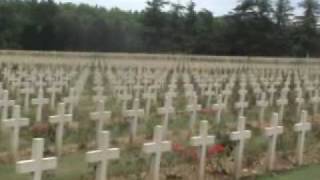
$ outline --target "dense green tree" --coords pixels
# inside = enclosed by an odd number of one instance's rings
[[[158,50],[162,51],[165,46],[166,33],[165,32],[166,28],[165,26],[167,22],[166,21],[166,15],[162,10],[164,6],[168,4],[169,3],[163,0],[150,0],[152,1],[147,1],[147,6],[144,12],[143,18],[142,22],[144,26],[143,34],[144,40],[146,46],[145,47],[148,51],[152,51],[153,52]]]
[[[186,52],[187,52],[191,53],[193,48],[195,44],[195,40],[194,38],[196,35],[197,11],[196,13],[195,8],[196,4],[192,1],[190,1],[186,8],[185,21],[184,27],[185,29],[185,47]]]
[[[314,53],[318,53],[319,43],[319,35],[317,27],[317,19],[320,12],[320,8],[319,1],[317,0],[305,0],[299,5],[304,9],[304,13],[302,19],[302,21],[299,34],[299,40],[301,53],[305,54],[307,56]]]
[[[145,9],[141,11],[124,11],[117,8],[107,9],[102,7],[83,4],[63,3],[56,3],[52,0],[0,0],[0,49],[48,50],[79,51],[125,52],[185,53],[225,55],[235,55],[286,56],[320,56],[320,43],[319,26],[317,22],[319,11],[319,0],[302,0],[301,6],[304,10],[303,16],[299,18],[293,16],[293,9],[290,5],[290,0],[277,0],[274,7],[271,0],[240,0],[232,12],[224,16],[213,16],[213,12],[205,9],[196,11],[196,4],[191,0],[185,5],[177,3],[169,3],[164,0],[148,0]]]
[[[291,5],[289,0],[277,0],[276,5],[276,6],[274,14],[275,21],[279,29],[283,30],[283,29],[287,28],[287,27],[290,23],[290,19],[293,15],[293,11],[294,9]]]

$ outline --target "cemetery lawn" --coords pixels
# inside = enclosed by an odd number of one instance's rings
[[[301,179],[310,180],[319,180],[320,178],[320,165],[310,165],[312,166],[307,166],[299,168],[296,168],[290,171],[281,173],[275,173],[272,175],[264,177],[258,178],[256,179],[259,180],[303,180]]]
[[[62,159],[58,161],[58,167],[56,170],[44,173],[43,179],[50,180],[79,180],[84,178],[86,179],[90,179],[85,176],[87,176],[88,168],[86,163],[84,163],[85,154],[75,153],[77,154],[70,154],[66,156],[61,158]],[[3,180],[26,180],[31,179],[31,176],[29,176],[25,174],[18,174],[15,169],[15,166],[11,165],[6,165],[0,164],[0,179]]]

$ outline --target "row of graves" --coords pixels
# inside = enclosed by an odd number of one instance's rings
[[[304,165],[319,163],[320,131],[319,105],[320,101],[319,89],[320,77],[319,64],[309,64],[235,63],[186,61],[116,60],[107,59],[101,60],[69,61],[61,57],[61,61],[49,59],[25,63],[3,61],[1,65],[0,103],[1,110],[0,153],[0,179],[31,179],[35,180],[58,179],[94,179],[98,180],[115,179],[150,179],[154,180],[167,179],[239,179],[243,177],[251,177],[262,176],[269,173],[294,169]],[[4,171],[4,167],[12,167]]]

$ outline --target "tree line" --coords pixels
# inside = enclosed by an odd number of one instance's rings
[[[56,3],[52,0],[0,0],[0,49],[76,51],[117,52],[177,53],[197,54],[232,55],[257,56],[320,56],[320,27],[318,23],[320,11],[319,0],[301,0],[299,5],[303,10],[302,16],[295,18],[293,4],[288,0],[263,0],[240,0],[234,9],[225,16],[214,16],[214,12],[204,9],[196,12],[196,5],[192,0],[187,4],[172,3],[165,0],[150,0],[146,2],[146,8],[141,11],[125,11],[118,8],[107,9],[102,7],[83,4],[61,3]]]

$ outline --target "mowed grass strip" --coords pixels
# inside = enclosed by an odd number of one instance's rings
[[[315,165],[307,166],[299,168],[294,169],[290,171],[278,173],[275,173],[271,175],[257,178],[257,180],[320,180],[320,163],[319,165]]]
[[[84,158],[85,158],[84,154],[77,153],[75,154],[71,154],[65,157],[62,157],[58,162],[58,167],[56,170],[50,171],[46,171],[43,176],[43,179],[48,180],[75,180],[86,179],[84,178],[88,176],[88,167],[86,163]],[[15,165],[10,164],[4,165],[0,165],[0,179],[7,180],[27,180],[31,179],[31,175],[25,174],[19,174],[16,172]],[[90,178],[85,178],[88,179]]]

